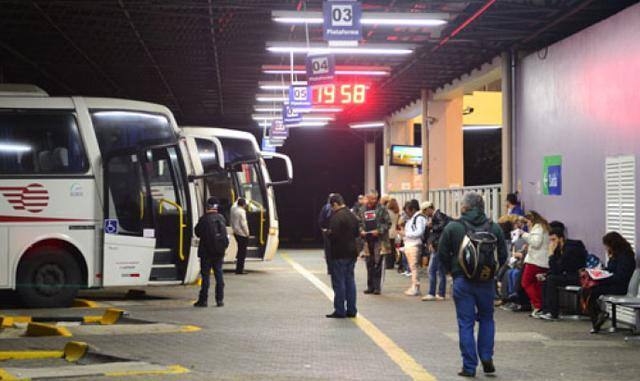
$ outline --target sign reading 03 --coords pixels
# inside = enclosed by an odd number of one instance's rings
[[[363,84],[349,83],[347,84],[332,84],[313,86],[312,89],[312,103],[315,105],[332,105],[365,104],[369,87],[370,86]]]

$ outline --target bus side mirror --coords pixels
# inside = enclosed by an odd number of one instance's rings
[[[283,160],[285,164],[287,175],[287,180],[272,181],[266,184],[269,186],[275,186],[289,184],[293,183],[293,169],[291,159],[286,155],[277,153],[269,152],[262,152],[263,159],[269,160],[276,159]]]

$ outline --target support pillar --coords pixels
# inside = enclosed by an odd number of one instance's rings
[[[512,86],[512,71],[511,69],[513,56],[508,52],[502,53],[502,101],[503,105],[502,110],[502,118],[503,122],[501,131],[502,171],[502,199],[504,200],[507,194],[512,192],[512,133],[513,121]]]
[[[376,189],[376,162],[375,139],[375,135],[371,134],[365,135],[364,154],[364,195],[370,191],[368,190]]]
[[[391,122],[387,119],[384,126],[383,131],[383,173],[384,181],[381,185],[381,194],[384,195],[388,194],[390,190],[389,187],[389,168],[390,156],[389,158],[391,135]]]
[[[426,89],[421,90],[422,110],[421,136],[422,146],[422,173],[421,177],[422,181],[422,188],[421,193],[422,201],[429,200],[429,177],[430,173],[429,166],[429,127],[428,108],[428,104],[430,97],[430,92]]]

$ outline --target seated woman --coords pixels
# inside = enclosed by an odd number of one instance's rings
[[[617,232],[609,232],[603,238],[603,244],[607,250],[608,261],[605,270],[613,274],[611,277],[599,281],[597,285],[585,291],[589,294],[587,298],[588,302],[588,311],[591,318],[593,327],[590,333],[598,333],[600,329],[608,317],[607,313],[603,310],[598,298],[602,295],[622,295],[626,294],[631,277],[636,266],[634,252],[628,241]]]
[[[550,223],[551,228],[550,237],[550,244],[549,271],[544,275],[543,296],[543,309],[544,313],[541,318],[552,321],[558,319],[559,315],[559,298],[558,287],[579,284],[579,270],[586,268],[586,260],[588,254],[584,245],[581,240],[570,240],[565,237],[565,226],[561,222],[555,221]]]

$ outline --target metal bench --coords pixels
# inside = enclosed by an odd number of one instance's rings
[[[616,332],[619,322],[631,327],[633,335],[640,333],[640,268],[636,268],[629,283],[627,295],[602,295],[599,300],[605,305],[605,309],[609,314],[612,324],[611,331]],[[630,336],[624,339],[629,340]]]

